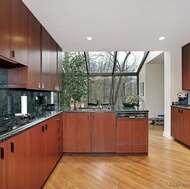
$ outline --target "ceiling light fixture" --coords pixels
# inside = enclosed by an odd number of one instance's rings
[[[90,37],[85,38],[89,41],[93,40],[93,38],[89,36]]]
[[[159,37],[160,42],[161,41],[165,39],[165,37],[163,36],[161,37]]]

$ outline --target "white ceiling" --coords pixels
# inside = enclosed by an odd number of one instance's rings
[[[190,0],[23,0],[26,5],[48,31],[61,47],[62,47],[63,51],[87,51],[138,50],[152,50],[166,51],[176,47],[180,47],[190,42]],[[159,41],[157,37],[164,36],[167,38],[163,41]],[[92,36],[94,40],[90,41],[85,40],[87,36]]]

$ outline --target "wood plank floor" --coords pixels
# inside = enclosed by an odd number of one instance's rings
[[[131,189],[151,189],[156,188],[161,189],[170,188],[190,188],[190,149],[175,141],[166,138],[162,136],[163,130],[163,126],[149,126],[149,156],[63,156],[42,189]]]

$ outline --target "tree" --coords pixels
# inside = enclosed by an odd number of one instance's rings
[[[61,95],[61,108],[68,107],[71,99],[75,100],[76,101],[81,101],[81,98],[85,97],[88,93],[87,84],[86,65],[84,54],[80,53],[65,53],[64,56],[63,70],[62,81],[62,87],[63,89]]]

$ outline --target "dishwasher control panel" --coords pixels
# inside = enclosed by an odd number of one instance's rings
[[[117,112],[116,115],[117,118],[132,118],[130,119],[135,118],[148,118],[148,112],[142,111],[138,112],[140,111],[135,112],[135,111],[131,112]]]

